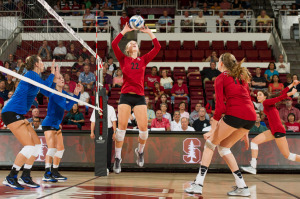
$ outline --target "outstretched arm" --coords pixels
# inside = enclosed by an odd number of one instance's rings
[[[130,28],[127,22],[125,26],[124,27],[124,28],[117,37],[113,40],[112,44],[112,48],[116,56],[116,58],[118,59],[119,63],[125,56],[120,49],[118,45],[124,35],[128,32],[132,31],[133,29]]]
[[[140,30],[143,32],[148,34],[151,38],[153,42],[154,46],[154,48],[149,52],[145,55],[144,56],[146,66],[151,60],[153,60],[156,55],[157,55],[161,48],[161,46],[158,41],[156,37],[148,27],[148,26],[141,28]]]

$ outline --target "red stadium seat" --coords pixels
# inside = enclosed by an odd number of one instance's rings
[[[164,51],[162,50],[161,49],[152,61],[161,62],[163,61],[164,55]],[[148,49],[147,52],[149,52]]]
[[[80,130],[89,130],[90,132],[91,128],[91,125],[86,125],[81,127],[83,128]]]
[[[151,50],[152,48],[152,41],[150,40],[142,40],[140,46],[140,50]]]
[[[246,50],[246,56],[248,61],[251,61],[258,60],[258,51],[256,50]]]
[[[232,50],[232,54],[236,57],[237,61],[241,61],[244,57],[245,59],[245,50]]]
[[[170,40],[169,42],[168,49],[171,50],[180,50],[181,48],[181,41],[179,40],[175,40],[177,41]]]
[[[190,74],[188,78],[190,80],[201,80],[202,79],[200,74]]]
[[[257,50],[265,50],[269,49],[267,41],[255,41],[255,46]]]
[[[190,61],[191,59],[191,50],[179,50],[178,53],[178,61],[184,62],[186,61]]]
[[[193,90],[189,92],[191,93],[190,94],[191,98],[194,97],[200,96],[199,97],[203,96],[203,90]]]
[[[163,66],[159,68],[159,73],[160,75],[162,70],[167,70],[169,74],[170,73],[171,73],[172,70],[171,67],[165,67],[167,66],[163,67]]]
[[[143,56],[149,52],[149,50],[145,50],[141,49],[140,52],[140,56]]]
[[[161,50],[165,50],[167,47],[166,41],[164,39],[163,41],[159,41],[159,42],[161,46]]]
[[[97,44],[97,49],[100,50],[107,50],[107,41],[105,40],[101,41],[98,41]]]
[[[213,51],[214,50],[205,50],[205,56],[206,58],[210,56],[211,56],[211,55]]]
[[[188,68],[187,73],[200,71],[199,68],[200,67],[195,67],[191,66],[189,67]]]
[[[287,80],[286,75],[288,74],[279,74],[279,78],[282,83],[286,82]]]
[[[98,50],[98,55],[101,59],[105,60],[106,54],[106,50]]]
[[[221,55],[225,53],[232,53],[232,50],[224,49],[226,50],[218,50],[217,54],[220,56]]]
[[[191,53],[192,57],[192,61],[195,62],[202,62],[203,58],[205,57],[204,54],[204,50],[192,50]]]
[[[221,41],[212,41],[212,48],[215,50],[223,50],[224,48],[224,41],[223,40]]]
[[[43,41],[34,41],[33,44],[34,49],[39,49],[42,45]],[[53,49],[52,48],[52,50],[53,50]]]
[[[86,42],[90,48],[95,49],[95,41],[86,41]],[[79,47],[82,48],[82,46]],[[99,46],[98,47],[99,49]],[[81,50],[81,49],[80,48],[80,50]]]
[[[261,60],[271,60],[272,58],[272,54],[271,50],[259,50],[259,56]]]
[[[183,41],[183,49],[188,50],[194,50],[195,48],[195,41]]]
[[[238,50],[239,48],[239,46],[238,41],[227,41],[226,46],[228,50]]]
[[[177,60],[177,50],[165,50],[164,53],[165,58],[164,61],[167,62],[176,62]]]
[[[210,46],[209,41],[198,41],[197,46],[198,49],[206,50],[210,49]]]
[[[58,46],[58,42],[56,41],[48,41],[48,46],[49,44],[50,48],[54,50],[56,46],[57,47]]]
[[[29,40],[22,40],[21,45],[21,49],[30,50],[28,49],[33,49],[33,41]]]
[[[252,50],[253,48],[253,42],[251,41],[241,41],[241,49],[246,50]]]
[[[62,130],[77,130],[78,129],[77,125],[62,125]]]
[[[185,67],[174,67],[173,69],[173,73],[176,74],[184,74],[185,76]]]

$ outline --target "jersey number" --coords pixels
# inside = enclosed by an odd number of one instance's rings
[[[140,69],[138,67],[138,63],[131,63],[132,67],[131,69]],[[135,67],[134,68],[134,66],[135,66]]]

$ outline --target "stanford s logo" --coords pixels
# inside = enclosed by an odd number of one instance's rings
[[[199,139],[195,138],[186,138],[183,142],[183,151],[188,155],[183,155],[183,159],[185,163],[193,163],[191,164],[199,163],[201,160],[201,150],[200,152],[201,141]]]

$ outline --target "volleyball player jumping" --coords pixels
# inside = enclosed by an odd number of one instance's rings
[[[246,185],[235,159],[230,149],[237,141],[241,139],[245,141],[246,149],[249,145],[248,134],[249,131],[255,123],[256,119],[256,115],[253,104],[250,97],[250,93],[248,83],[250,80],[250,74],[246,68],[241,67],[242,61],[239,64],[231,53],[226,53],[221,55],[218,64],[218,70],[222,73],[216,78],[215,83],[216,107],[211,130],[206,136],[209,138],[206,141],[199,172],[194,183],[184,191],[188,193],[202,194],[203,183],[215,149],[217,147],[220,155],[226,162],[233,173],[237,187],[232,191],[227,194],[231,196],[250,196],[250,191]],[[226,98],[226,105],[223,103]],[[225,116],[221,118],[223,113]]]
[[[296,154],[290,152],[288,144],[286,137],[286,131],[284,127],[281,122],[280,118],[279,113],[275,106],[276,103],[281,101],[290,96],[294,95],[298,90],[292,87],[296,86],[300,83],[297,79],[287,87],[282,91],[280,96],[275,98],[267,99],[268,93],[264,91],[259,91],[257,94],[257,98],[258,102],[263,104],[264,108],[264,112],[268,119],[271,130],[272,131],[268,130],[256,136],[251,142],[251,148],[252,158],[250,162],[250,166],[246,167],[240,167],[245,171],[252,174],[256,174],[257,170],[256,171],[258,152],[258,145],[275,139],[275,141],[280,151],[288,160],[300,162],[300,156]],[[291,92],[287,92],[292,88],[293,88]]]
[[[70,110],[76,102],[71,100],[69,100],[64,97],[51,93],[50,92],[48,106],[47,115],[42,124],[42,128],[44,132],[46,141],[48,148],[45,161],[45,173],[43,177],[43,181],[51,182],[64,181],[68,179],[63,176],[58,172],[58,168],[59,164],[64,152],[64,148],[62,132],[61,133],[60,127],[64,114],[64,110],[70,111]],[[66,91],[63,90],[64,80],[63,76],[60,73],[57,78],[53,81],[57,84],[56,85],[55,89],[60,92],[64,94],[69,95]],[[78,84],[74,91],[74,98],[79,99],[82,86],[81,84]],[[53,161],[53,168],[51,171],[52,159]]]
[[[152,39],[154,46],[152,50],[140,58],[138,54],[140,54],[138,45],[136,41],[131,41],[127,43],[124,55],[118,46],[118,44],[124,35],[132,30],[127,23],[121,33],[116,37],[112,43],[112,47],[117,58],[120,64],[120,67],[123,73],[123,86],[122,86],[120,99],[118,107],[118,127],[115,133],[115,160],[113,169],[116,174],[121,173],[121,152],[130,114],[133,107],[134,114],[136,118],[139,130],[138,146],[135,150],[137,157],[137,163],[141,168],[144,164],[144,149],[146,141],[148,137],[147,108],[144,93],[144,78],[146,66],[158,53],[161,47],[155,36],[147,26],[140,29],[140,31],[148,34]]]
[[[18,140],[23,146],[22,150],[17,154],[15,161],[9,174],[3,182],[3,184],[19,190],[24,190],[23,184],[32,188],[36,188],[40,186],[32,181],[30,174],[32,166],[38,154],[41,149],[41,143],[35,131],[28,121],[24,116],[29,110],[40,88],[34,85],[28,83],[21,80],[15,92],[9,101],[6,105],[2,110],[2,117],[4,124],[8,127]],[[36,55],[32,55],[26,59],[25,64],[21,68],[25,67],[28,71],[24,76],[35,81],[47,86],[51,86],[54,78],[57,73],[54,66],[55,62],[54,59],[51,68],[51,73],[46,81],[42,80],[39,74],[44,71],[44,65],[40,57]],[[17,176],[20,168],[24,165],[22,176],[17,181]],[[47,95],[46,92],[42,94]]]

